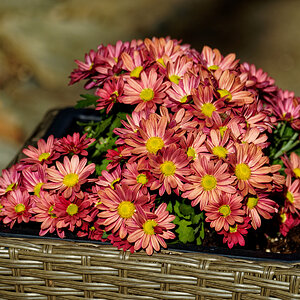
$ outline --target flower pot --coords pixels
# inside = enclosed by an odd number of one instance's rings
[[[16,226],[11,230],[2,226],[0,234],[0,299],[77,299],[81,298],[92,299],[300,299],[300,253],[290,254],[273,254],[241,249],[231,250],[215,247],[200,247],[180,245],[170,245],[168,249],[149,256],[142,251],[131,254],[117,249],[109,244],[76,238],[70,235],[63,240],[55,236],[39,237],[38,233],[39,229],[32,224],[22,224],[22,226]],[[24,146],[31,144],[42,138],[46,138],[52,134],[56,137],[60,137],[78,130],[77,121],[100,120],[95,110],[67,108],[60,110],[53,110],[48,113]],[[11,166],[22,157],[21,151],[11,163]]]

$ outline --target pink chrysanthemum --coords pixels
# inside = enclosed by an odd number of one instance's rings
[[[286,236],[291,229],[299,225],[300,224],[300,220],[299,215],[291,214],[293,213],[288,213],[283,211],[280,215],[280,233],[284,236]]]
[[[193,163],[191,167],[195,174],[188,177],[189,183],[185,184],[183,188],[187,191],[182,194],[182,197],[192,200],[192,206],[200,205],[200,209],[203,210],[209,203],[213,202],[217,202],[223,193],[228,193],[232,194],[236,192],[236,188],[232,185],[235,179],[231,174],[227,172],[228,168],[228,165],[220,160],[216,162],[210,161],[205,157],[201,157]]]
[[[261,189],[267,191],[271,191],[272,187],[271,185],[273,178],[270,176],[274,168],[268,165],[269,161],[269,158],[263,154],[261,148],[253,144],[243,143],[245,144],[235,144],[236,152],[228,157],[234,169],[235,174],[238,182],[237,186],[244,197],[249,193],[256,194],[256,189]]]
[[[106,108],[106,113],[108,114],[113,107],[115,103],[121,102],[122,94],[123,94],[124,82],[123,78],[119,78],[118,80],[114,80],[105,82],[102,88],[98,88],[95,93],[95,95],[100,97],[97,101],[97,103],[96,110],[100,110]]]
[[[190,160],[186,154],[183,149],[179,148],[174,143],[168,147],[162,149],[157,156],[153,155],[150,156],[149,163],[151,167],[151,172],[156,178],[151,186],[151,190],[159,189],[159,195],[162,196],[166,191],[170,196],[172,189],[179,196],[179,191],[183,191],[183,183],[187,181],[186,176],[190,175],[191,171],[188,165]]]
[[[127,239],[121,239],[119,235],[117,233],[113,233],[108,236],[108,240],[109,240],[111,244],[119,249],[123,249],[123,251],[131,251],[129,252],[134,253],[134,244],[130,243],[129,243]]]
[[[240,78],[238,77],[233,73],[232,73],[228,70],[217,72],[219,71],[218,69],[215,73],[216,78],[218,81],[218,90],[217,90],[221,98],[227,101],[228,104],[237,105],[237,106],[241,106],[245,104],[249,104],[253,102],[254,98],[251,92],[247,91],[244,90],[245,83],[241,82]]]
[[[92,163],[86,166],[87,160],[86,158],[79,159],[78,155],[73,155],[70,161],[65,155],[64,159],[63,164],[57,160],[56,164],[57,170],[53,167],[47,169],[46,171],[48,175],[48,182],[44,184],[44,189],[51,189],[58,190],[59,194],[62,191],[65,198],[69,198],[72,194],[76,193],[80,197],[82,196],[81,185],[85,183],[90,175],[94,172],[95,168],[95,164]]]
[[[299,156],[294,152],[293,151],[290,155],[290,158],[289,158],[285,155],[282,157],[281,158],[283,162],[286,167],[285,172],[288,177],[291,177],[300,178],[300,156]]]
[[[210,227],[215,229],[217,231],[224,229],[225,231],[229,231],[230,226],[234,226],[237,223],[242,223],[244,218],[245,211],[241,208],[243,204],[240,202],[244,199],[238,194],[234,195],[225,193],[220,196],[217,201],[211,202],[205,207],[206,220],[204,221],[210,222]]]
[[[121,54],[122,62],[123,60],[123,69],[124,69],[130,72],[129,76],[132,78],[140,78],[140,75],[142,71],[143,71],[146,64],[146,63],[144,60],[140,51],[134,50],[131,56],[127,53],[125,52]]]
[[[71,201],[62,196],[58,196],[55,203],[52,213],[58,217],[56,226],[58,229],[67,228],[71,231],[75,231],[73,229],[82,227],[84,222],[91,222],[92,220],[89,214],[91,209],[91,203],[88,198],[89,196],[86,192],[82,199],[76,197],[72,197]]]
[[[159,76],[155,70],[151,69],[148,75],[144,70],[141,74],[141,81],[129,78],[126,83],[124,87],[124,95],[122,99],[123,103],[132,105],[137,104],[134,111],[140,111],[146,109],[148,109],[154,112],[156,109],[156,104],[162,104],[165,97],[165,90],[170,86],[170,82],[163,82],[163,76]]]
[[[19,223],[23,222],[28,223],[32,217],[32,210],[33,202],[29,194],[26,190],[17,189],[11,191],[2,201],[1,205],[3,206],[2,212],[5,217],[2,222],[5,224],[10,224],[10,228],[12,228],[16,221]]]
[[[94,182],[96,183],[96,184],[102,187],[110,187],[113,189],[115,189],[115,184],[120,182],[122,178],[122,173],[121,166],[119,165],[111,172],[109,172],[105,170],[102,171],[102,176],[98,177],[98,180]]]
[[[287,212],[296,213],[300,216],[300,179],[296,179],[292,184],[291,180],[291,177],[287,177],[286,182],[285,204],[287,211]]]
[[[113,169],[118,166],[123,159],[121,153],[124,148],[124,146],[121,146],[116,149],[117,150],[111,149],[109,149],[107,150],[106,159],[110,161],[107,167],[107,170],[109,170]]]
[[[167,117],[160,117],[156,114],[151,114],[147,120],[141,120],[140,127],[135,135],[131,135],[131,136],[125,139],[125,143],[130,147],[124,149],[121,154],[126,156],[134,154],[134,155],[138,155],[136,158],[142,157],[148,154],[155,154],[164,147],[166,147],[173,143],[176,143],[180,137],[174,136],[174,131],[167,128]]]
[[[176,84],[180,84],[179,83],[184,76],[192,66],[193,64],[192,60],[186,57],[187,56],[181,56],[183,57],[178,57],[175,62],[169,61],[167,62],[166,69],[166,75],[171,82]]]
[[[40,197],[40,193],[43,189],[43,185],[47,182],[46,169],[46,168],[40,165],[37,165],[36,171],[34,171],[29,168],[25,169],[22,171],[23,177],[23,185],[27,190],[29,192],[33,192],[35,196]]]
[[[248,144],[252,143],[260,147],[263,149],[269,146],[271,142],[267,142],[268,138],[269,137],[265,134],[262,134],[260,130],[257,128],[248,128],[246,131],[241,134],[242,135],[237,136],[233,134],[234,139],[238,141],[240,143],[248,143]]]
[[[59,157],[60,157],[60,153],[57,152],[57,139],[55,139],[53,135],[49,135],[46,143],[44,139],[40,139],[37,143],[37,148],[34,147],[30,145],[29,144],[28,149],[23,149],[23,153],[28,157],[26,158],[21,159],[21,162],[27,163],[30,164],[50,164],[54,161]]]
[[[272,214],[276,213],[278,210],[278,204],[272,200],[268,198],[270,196],[267,194],[259,193],[255,195],[253,195],[249,194],[246,201],[246,215],[250,217],[251,219],[251,224],[254,229],[260,228],[261,224],[261,217],[265,218],[266,219],[270,219],[272,218]]]
[[[127,163],[122,174],[124,178],[123,178],[122,182],[127,185],[131,188],[136,192],[140,191],[144,194],[146,194],[153,181],[153,177],[147,169],[145,164],[144,163],[143,165],[141,160],[139,160],[138,163]]]
[[[249,223],[250,219],[249,217],[245,217],[243,223],[235,223],[235,225],[231,226],[229,226],[229,231],[222,230],[217,233],[224,235],[223,240],[224,245],[227,242],[229,248],[231,249],[234,245],[238,244],[241,246],[245,246],[245,242],[244,237],[248,233],[247,228],[248,230],[251,226]]]
[[[39,235],[43,236],[49,232],[52,233],[56,230],[57,218],[57,217],[53,212],[57,197],[56,193],[51,195],[51,194],[47,192],[41,192],[41,193],[40,197],[33,197],[35,204],[33,211],[35,214],[35,218],[36,222],[41,222],[41,229]],[[60,233],[59,236],[61,236]]]
[[[91,144],[96,140],[93,138],[87,138],[87,133],[86,133],[80,137],[80,133],[75,133],[71,136],[72,135],[67,135],[67,137],[62,137],[62,138],[58,140],[58,144],[56,148],[57,151],[65,155],[70,154],[74,155],[74,154],[86,156],[89,154],[86,150],[90,144]]]
[[[101,220],[101,224],[105,226],[105,231],[112,231],[112,233],[118,233],[121,239],[124,239],[127,235],[127,228],[126,224],[133,216],[136,212],[137,205],[147,209],[153,205],[150,203],[151,199],[149,194],[146,195],[141,193],[137,193],[124,184],[121,186],[117,184],[115,190],[108,188],[98,191],[99,196],[102,202],[97,206],[100,211],[98,216]]]
[[[15,190],[18,186],[20,182],[20,172],[18,172],[15,166],[10,167],[12,168],[2,170],[2,174],[0,178],[0,196],[4,195],[13,190]]]
[[[206,66],[208,70],[213,71],[217,70],[220,68],[222,70],[227,70],[227,69],[231,70],[235,69],[238,64],[238,60],[236,60],[236,55],[233,53],[229,54],[225,57],[223,57],[218,49],[212,49],[208,46],[204,46],[201,53],[201,62]]]
[[[152,255],[153,250],[158,251],[160,250],[161,246],[165,248],[167,247],[165,239],[175,239],[175,234],[169,230],[174,228],[176,224],[171,223],[176,217],[168,214],[170,213],[166,210],[167,204],[162,202],[158,207],[153,213],[148,213],[139,208],[136,215],[128,222],[128,228],[129,234],[127,239],[130,243],[134,243],[134,249],[138,250],[142,248],[145,249],[148,255]]]

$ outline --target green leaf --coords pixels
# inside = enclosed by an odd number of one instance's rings
[[[87,94],[81,94],[80,96],[84,98],[83,100],[78,100],[76,106],[75,104],[75,108],[84,108],[92,105],[96,106],[97,102],[97,101],[99,98],[98,96]]]
[[[190,215],[194,214],[194,208],[189,204],[181,203],[179,207],[179,209],[182,214],[182,215],[186,216],[190,216]]]
[[[192,242],[195,240],[194,229],[188,225],[191,225],[191,221],[188,221],[183,219],[178,222],[178,227],[175,231],[178,233],[178,237],[181,242],[185,244],[188,242]]]
[[[171,213],[173,212],[173,206],[171,201],[169,201],[166,209],[168,211]]]
[[[201,214],[197,214],[193,215],[191,220],[193,224],[199,224],[202,219],[203,221],[203,213],[199,213]]]

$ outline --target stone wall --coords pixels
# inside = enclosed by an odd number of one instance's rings
[[[300,36],[298,31],[300,20],[300,2],[296,0],[235,1],[231,0],[138,0],[115,0],[111,1],[91,0],[87,1],[79,0],[0,0],[0,168],[5,167],[47,111],[52,108],[74,105],[82,90],[82,86],[68,86],[68,76],[75,66],[74,59],[83,59],[85,53],[96,48],[98,44],[114,43],[118,40],[128,40],[148,37],[169,35],[173,38],[177,38],[199,50],[206,44],[220,49],[224,55],[234,51],[242,61],[249,61],[262,68],[275,78],[278,85],[284,89],[294,90],[300,96],[300,87],[298,83],[300,72]]]

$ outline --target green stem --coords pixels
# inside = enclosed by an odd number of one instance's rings
[[[275,159],[282,155],[286,152],[295,147],[299,142],[299,141],[294,142],[298,136],[298,133],[294,133],[294,134],[288,143],[284,146],[275,154],[274,159]]]
[[[280,137],[282,137],[284,133],[286,126],[287,123],[285,122],[284,121],[283,125],[280,130]]]

